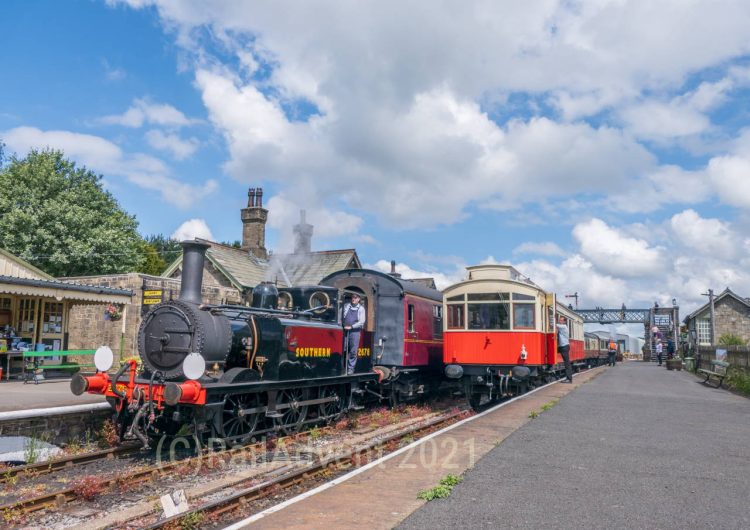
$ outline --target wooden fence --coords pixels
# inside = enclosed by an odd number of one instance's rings
[[[700,346],[696,355],[697,367],[707,369],[711,369],[711,361],[716,359],[716,349],[722,349],[727,351],[726,361],[730,363],[731,367],[742,370],[750,375],[750,347],[744,346],[720,346],[716,347]]]

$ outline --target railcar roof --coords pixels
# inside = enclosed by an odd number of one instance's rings
[[[404,293],[437,301],[442,301],[442,293],[425,285],[422,283],[401,278],[397,278],[385,273],[379,271],[368,269],[346,269],[330,274],[321,280],[321,283],[339,276],[364,277],[375,277],[381,281],[391,282],[399,286]]]

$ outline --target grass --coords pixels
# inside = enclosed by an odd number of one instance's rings
[[[556,405],[559,401],[560,400],[555,399],[545,404],[541,407],[542,412],[548,411],[549,410]]]
[[[456,485],[463,481],[463,477],[450,474],[448,474],[440,480],[440,483],[435,487],[428,490],[421,491],[418,495],[418,499],[429,501],[440,498],[445,498],[449,496]]]
[[[541,414],[533,409],[529,414],[528,416],[530,419],[534,419],[538,417]]]
[[[750,375],[741,370],[735,369],[731,369],[726,379],[726,385],[743,394],[750,395]]]

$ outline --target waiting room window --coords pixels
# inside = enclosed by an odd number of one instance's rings
[[[697,331],[698,343],[704,345],[711,345],[711,327],[709,319],[698,319],[697,322]]]

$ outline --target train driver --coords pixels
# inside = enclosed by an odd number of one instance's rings
[[[344,330],[344,357],[346,360],[346,372],[349,376],[354,373],[358,355],[361,331],[365,323],[365,310],[362,304],[360,304],[361,298],[359,294],[353,293],[351,297],[351,303],[346,303],[343,309],[342,322]]]

